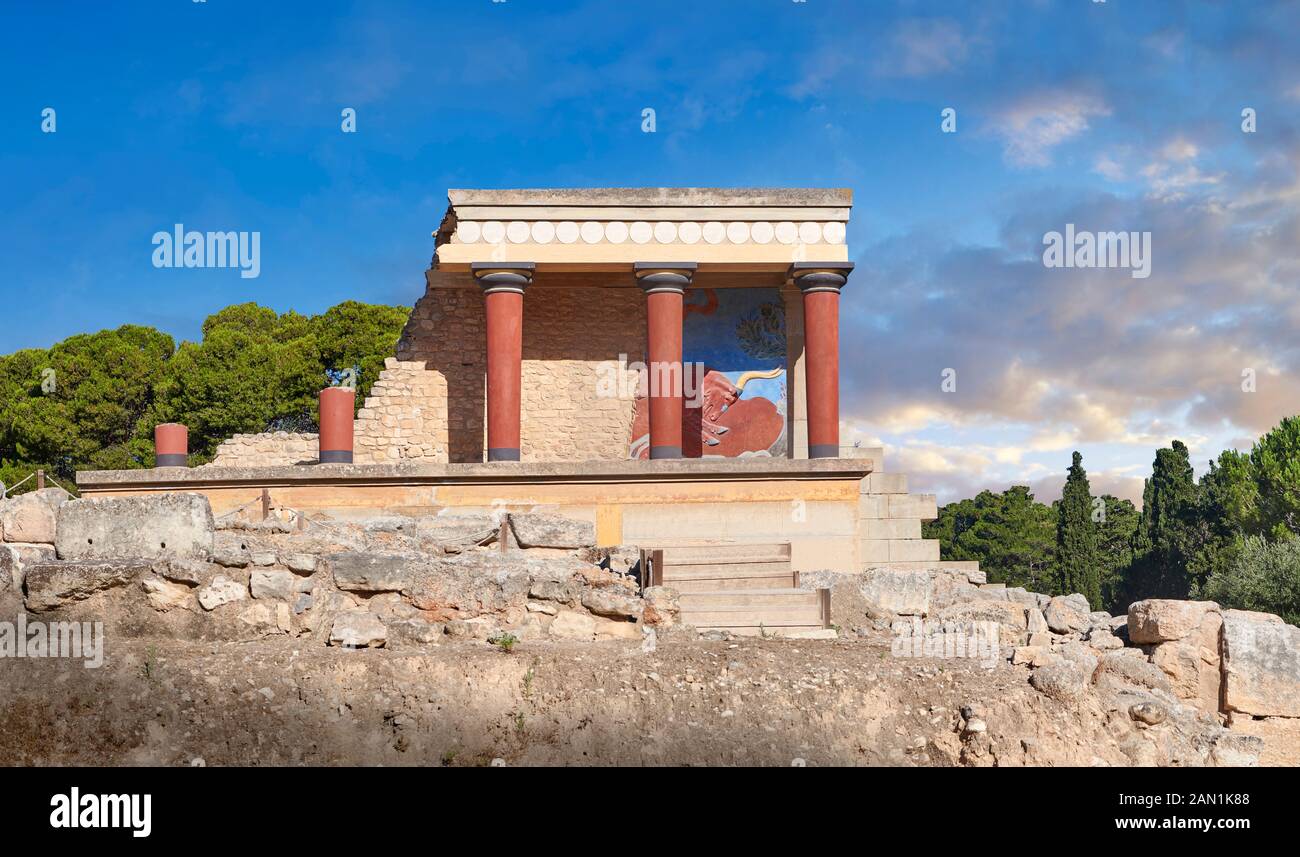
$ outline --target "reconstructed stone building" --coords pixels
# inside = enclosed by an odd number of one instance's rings
[[[205,468],[79,474],[84,494],[202,489],[218,512],[239,507],[265,488],[283,508],[335,514],[445,514],[468,510],[539,509],[594,523],[598,544],[738,551],[786,575],[818,570],[857,571],[880,566],[921,571],[940,565],[938,542],[921,539],[921,521],[936,515],[933,496],[908,494],[904,476],[881,472],[881,451],[840,445],[839,306],[842,289],[854,289],[845,232],[853,201],[847,189],[454,190],[435,237],[434,259],[401,341],[355,418],[353,464],[318,464],[301,458],[310,438],[290,435],[234,437]],[[332,447],[329,461],[348,460]]]

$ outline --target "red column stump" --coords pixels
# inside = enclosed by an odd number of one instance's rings
[[[354,417],[355,391],[344,387],[328,387],[319,393],[320,430],[319,435],[319,463],[352,463],[354,448]]]
[[[155,426],[155,467],[188,467],[188,429],[184,424],[172,423],[166,423]]]

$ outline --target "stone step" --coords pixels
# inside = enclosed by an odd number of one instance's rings
[[[654,547],[649,545],[646,550],[663,549],[665,566],[714,563],[765,562],[779,559],[790,560],[790,543],[714,543]]]
[[[777,575],[742,577],[683,579],[676,578],[665,580],[662,584],[676,590],[680,593],[710,592],[726,589],[738,591],[790,589],[794,582],[794,576],[792,572]]]
[[[791,568],[790,558],[764,557],[754,557],[726,562],[707,562],[680,564],[665,561],[662,578],[666,581],[680,579],[746,577],[780,575],[790,576]]]
[[[825,627],[827,592],[823,590],[808,590],[785,588],[769,590],[723,590],[683,593],[680,600],[682,622],[697,628],[731,630],[769,628],[796,628],[808,629]]]

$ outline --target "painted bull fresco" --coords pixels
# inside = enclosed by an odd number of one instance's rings
[[[784,311],[777,289],[734,289],[691,289],[685,296],[683,327],[683,359],[686,364],[683,457],[786,456],[786,356]],[[649,419],[647,398],[637,396],[629,450],[630,458],[649,458]]]

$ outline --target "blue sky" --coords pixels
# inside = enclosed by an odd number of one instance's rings
[[[911,471],[914,490],[938,491],[944,499],[1027,481],[1047,500],[1058,494],[1071,449],[1082,449],[1095,487],[1135,497],[1157,446],[1182,437],[1200,465],[1227,445],[1242,445],[1300,407],[1300,6],[1295,2],[1062,1],[977,3],[753,0],[693,2],[204,2],[3,4],[0,246],[5,262],[0,353],[134,321],[194,339],[207,313],[246,299],[311,314],[347,298],[409,305],[419,296],[448,187],[629,186],[851,186],[856,198],[848,242],[859,266],[845,294],[845,436],[887,445],[887,468]],[[151,234],[179,222],[195,228],[261,231],[261,277],[242,280],[234,270],[158,270],[151,265]],[[1070,221],[1082,229],[1151,231],[1153,276],[1137,281],[1125,271],[1044,269],[1040,239]],[[339,131],[341,108],[357,109],[357,134]],[[657,110],[657,133],[641,133],[642,108]],[[940,111],[957,110],[957,133],[941,132]],[[43,108],[56,109],[57,133],[41,133]],[[943,369],[957,370],[957,392],[940,392]],[[1241,130],[1243,108],[1256,110],[1256,133]],[[1256,392],[1241,391],[1242,370],[1256,371]]]

